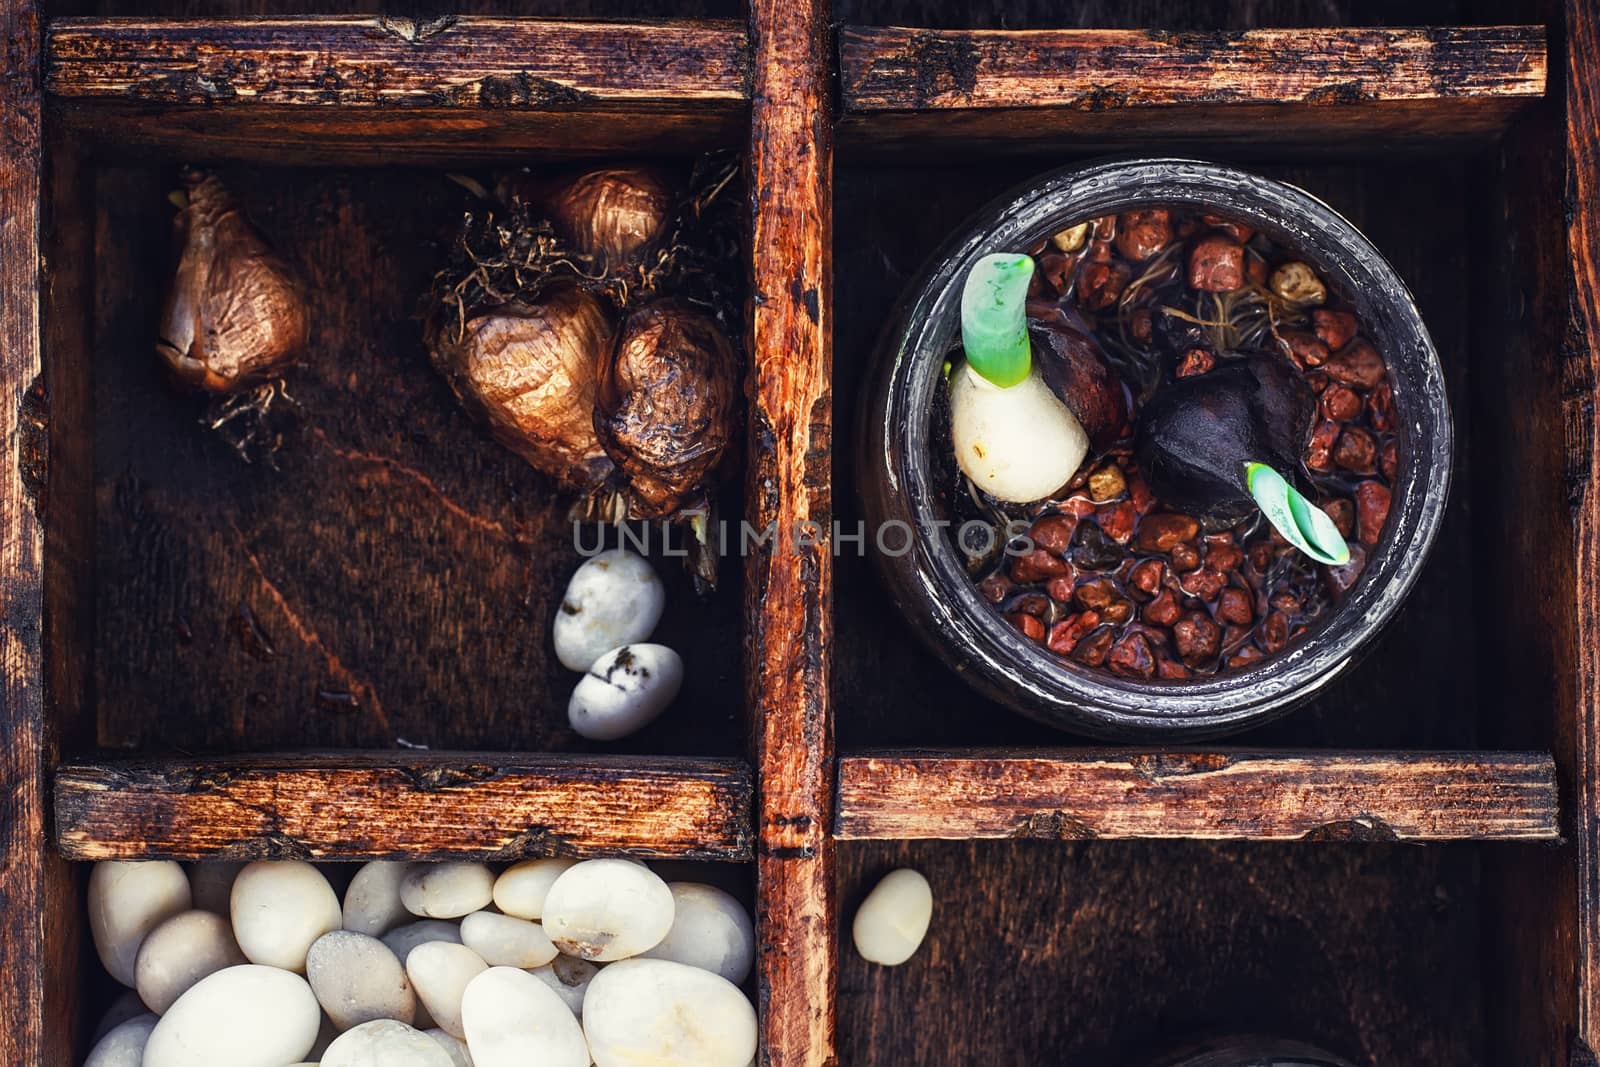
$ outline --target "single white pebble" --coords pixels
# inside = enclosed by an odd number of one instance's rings
[[[675,911],[673,924],[665,939],[654,947],[640,954],[641,958],[665,959],[710,971],[738,985],[748,976],[754,960],[754,933],[752,918],[742,904],[730,894],[716,887],[697,883],[675,882],[668,885],[674,899]]]
[[[376,938],[350,931],[341,930],[326,934],[312,945],[307,956],[307,977],[314,993],[335,1028],[344,1031],[375,1020],[386,1019],[411,1024],[415,1019],[416,997],[405,970],[395,953]]]
[[[439,920],[421,920],[393,929],[379,938],[397,957],[403,965],[407,962],[410,952],[420,945],[434,941],[442,941],[458,944],[462,943],[458,924]]]
[[[853,923],[853,939],[858,952],[868,961],[888,966],[903,964],[914,954],[925,938],[931,920],[933,900],[930,884],[919,872],[903,867],[886,875],[868,895],[859,908]]]
[[[247,958],[252,962],[304,974],[307,950],[320,936],[341,928],[342,916],[339,899],[323,874],[311,864],[299,861],[257,861],[246,866],[236,877],[231,896],[231,914],[235,938]]]
[[[479,911],[465,917],[461,924],[462,943],[478,954],[488,965],[532,968],[549,964],[559,953],[539,923],[493,912]]]
[[[493,902],[500,911],[508,915],[535,921],[542,919],[544,903],[550,887],[560,875],[575,864],[575,860],[559,858],[541,858],[522,861],[503,871],[495,881],[493,892]]]
[[[559,951],[591,961],[608,962],[636,955],[657,945],[670,931],[674,915],[673,895],[664,881],[643,865],[617,858],[583,861],[565,871],[551,887],[545,903],[543,921],[545,931]]]
[[[486,907],[492,900],[494,875],[485,864],[472,862],[453,862],[430,864],[415,864],[405,874],[400,885],[401,900],[407,910],[416,916],[444,919],[458,918]]]
[[[149,1009],[134,989],[125,989],[113,1002],[98,1022],[91,1037],[92,1042],[97,1042],[118,1025],[138,1016],[149,1013]]]
[[[184,993],[155,1027],[146,1046],[143,1067],[275,1067],[304,1060],[315,1044],[322,1013],[308,984],[301,976],[274,967],[249,964],[228,968],[207,976]]]
[[[465,990],[462,1006],[466,1041],[476,1067],[590,1067],[590,1053],[581,1027],[561,998],[535,977],[520,969],[496,966],[475,977]]]
[[[648,638],[660,620],[666,600],[663,585],[645,558],[625,549],[613,549],[595,555],[578,568],[569,582],[551,629],[557,659],[570,670],[585,671],[606,651]]]
[[[452,1067],[476,1067],[466,1044],[462,1041],[448,1034],[442,1030],[436,1028],[425,1031],[426,1035],[440,1045],[451,1059]]]
[[[378,938],[395,927],[410,920],[411,916],[401,900],[400,885],[412,864],[403,862],[375,861],[364,865],[356,872],[345,893],[342,911],[342,924],[344,929]]]
[[[595,1064],[599,1067],[746,1067],[757,1050],[757,1020],[754,1008],[739,987],[711,972],[669,961],[633,959],[604,967],[591,983],[584,1005],[583,1026]]]
[[[164,1014],[183,993],[201,979],[224,968],[249,962],[236,943],[229,920],[208,911],[193,910],[171,917],[151,931],[144,941],[136,961],[136,987],[143,1002],[157,1015]]]
[[[136,985],[135,967],[138,951],[148,933],[167,918],[190,909],[192,901],[189,881],[180,864],[170,861],[131,862],[103,861],[95,864],[89,879],[87,902],[92,937],[101,962],[115,980],[130,988]]]
[[[450,1057],[439,1044],[407,1024],[395,1020],[381,1019],[362,1023],[339,1036],[325,1052],[320,1062],[321,1067],[453,1067]]]
[[[200,861],[185,865],[191,885],[194,908],[215,913],[224,917],[229,915],[232,884],[245,863],[228,861]]]
[[[576,685],[569,702],[569,724],[579,735],[594,740],[615,740],[639,730],[659,716],[678,694],[683,678],[682,660],[674,650],[658,644],[632,644],[615,648],[598,658]]]
[[[114,1027],[98,1040],[84,1063],[84,1067],[142,1067],[144,1052],[150,1036],[158,1022],[157,1015],[145,1013],[126,1020]]]
[[[529,970],[530,974],[542,981],[560,996],[575,1016],[581,1016],[583,1004],[589,984],[600,969],[596,964],[568,955],[559,955],[551,964]]]
[[[446,942],[429,942],[412,949],[405,968],[416,994],[437,1026],[453,1036],[465,1038],[461,1016],[462,994],[469,982],[488,968],[481,957],[463,945]]]

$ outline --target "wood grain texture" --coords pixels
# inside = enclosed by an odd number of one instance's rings
[[[510,860],[531,855],[625,854],[634,856],[737,860],[751,856],[751,774],[741,761],[599,756],[581,758],[462,753],[350,753],[300,756],[246,756],[190,761],[136,761],[63,765],[56,773],[54,801],[59,846],[72,859],[188,858],[415,859],[472,858]]]
[[[522,153],[572,157],[619,151],[689,152],[734,140],[746,107],[748,84],[746,34],[735,22],[679,20],[624,22],[450,16],[432,19],[351,16],[280,19],[208,19],[66,18],[50,24],[45,86],[73,128],[115,145],[169,148],[191,158],[369,162],[438,162]]]
[[[1328,147],[1354,141],[1367,148],[1386,143],[1481,138],[1500,132],[1514,112],[1545,93],[1547,66],[1544,28],[1512,26],[1475,28],[1290,30],[1196,33],[1127,30],[941,31],[850,26],[841,32],[842,138],[879,149],[960,142],[1043,147],[1065,141],[1084,149],[1156,142],[1172,145],[1273,141]]]
[[[1600,634],[1600,435],[1596,431],[1595,410],[1600,398],[1597,348],[1600,344],[1600,13],[1587,0],[1572,0],[1566,6],[1567,30],[1566,104],[1566,221],[1570,276],[1570,321],[1561,379],[1568,485],[1575,521],[1572,527],[1576,599],[1573,674],[1577,688],[1567,759],[1573,788],[1577,907],[1574,939],[1578,986],[1571,1062],[1591,1065],[1600,1057]]]
[[[772,528],[776,538],[747,561],[747,688],[758,777],[758,990],[764,1067],[828,1067],[835,1064],[834,849],[829,829],[833,784],[833,739],[829,679],[833,636],[831,592],[832,338],[832,170],[829,8],[825,0],[753,0],[750,13],[753,70],[752,127],[748,168],[752,213],[751,386],[748,516],[758,529]]]
[[[1064,750],[1033,753],[860,755],[841,759],[836,832],[841,839],[1059,838],[1064,839],[1185,838],[1203,839],[1424,841],[1461,839],[1554,841],[1560,838],[1555,768],[1550,756],[1534,753],[1287,753],[1263,750]]]

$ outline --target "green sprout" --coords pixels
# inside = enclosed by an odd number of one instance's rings
[[[972,269],[965,280],[961,304],[961,331],[966,358],[973,371],[997,387],[1008,388],[1026,380],[1031,370],[1031,350],[1025,310],[1027,292],[1034,270],[1033,258],[1026,255],[1001,253],[984,256]]]
[[[1245,479],[1249,493],[1257,502],[1265,516],[1290,544],[1320,563],[1337,566],[1347,563],[1350,558],[1349,547],[1332,520],[1324,511],[1312,504],[1281,475],[1268,465],[1257,462],[1246,462]]]

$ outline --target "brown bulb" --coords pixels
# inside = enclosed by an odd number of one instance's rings
[[[562,285],[547,289],[538,300],[490,309],[468,320],[457,335],[437,330],[430,346],[432,358],[465,406],[481,415],[494,437],[535,467],[569,488],[586,491],[601,484],[613,468],[597,437],[593,417],[596,389],[596,369],[612,341],[613,328],[600,298],[576,286]]]
[[[668,517],[684,507],[702,505],[733,433],[734,404],[738,389],[736,355],[714,319],[682,303],[662,299],[631,313],[622,326],[610,356],[600,371],[598,399],[594,419],[601,442],[617,468],[632,518]]]
[[[559,234],[583,254],[602,258],[608,266],[619,266],[660,237],[672,212],[673,199],[668,185],[657,171],[640,166],[595,170],[555,185],[546,200],[551,223]]]
[[[186,174],[187,196],[174,222],[180,257],[163,312],[157,352],[179,381],[217,395],[231,393],[277,376],[305,352],[309,335],[309,314],[302,287],[292,271],[241,213],[235,200],[215,175]]]

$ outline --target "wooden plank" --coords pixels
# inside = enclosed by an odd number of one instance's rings
[[[1559,840],[1558,803],[1554,761],[1542,753],[1392,752],[1286,754],[1265,750],[1167,751],[1060,750],[1034,753],[941,755],[917,753],[859,756],[841,759],[836,833],[840,839],[948,839],[997,838],[1438,841],[1443,840]]]
[[[758,986],[764,1067],[825,1067],[836,1064],[836,960],[835,851],[829,829],[833,784],[833,744],[829,676],[832,647],[831,465],[832,189],[830,5],[824,0],[753,0],[750,7],[753,81],[749,185],[754,214],[751,247],[753,291],[749,310],[752,369],[747,516],[759,528],[776,536],[747,560],[747,683],[759,780],[758,843]]]
[[[736,140],[748,97],[746,35],[737,22],[711,20],[618,22],[454,16],[431,20],[356,16],[252,19],[63,18],[50,24],[45,86],[73,128],[114,144],[180,151],[189,158],[368,163],[467,160],[533,151],[546,156],[579,157],[619,151],[691,152]]]
[[[189,858],[441,859],[466,857],[507,860],[529,855],[624,854],[641,857],[741,860],[751,856],[751,774],[742,761],[636,757],[509,756],[504,754],[363,752],[330,755],[229,757],[214,759],[68,764],[58,770],[55,781],[56,840],[70,859]]]
[[[1223,33],[1178,33],[1138,30],[923,30],[892,27],[848,27],[841,32],[842,137],[881,148],[959,141],[1040,146],[1066,141],[1081,149],[1159,142],[1166,146],[1234,141],[1315,147],[1356,142],[1363,148],[1424,140],[1484,139],[1503,130],[1512,114],[1546,92],[1546,32],[1538,25],[1464,28],[1255,30]]]
[[[1596,433],[1595,411],[1600,395],[1597,349],[1600,344],[1600,14],[1588,0],[1569,0],[1566,6],[1567,32],[1566,101],[1566,230],[1570,268],[1570,321],[1561,379],[1569,499],[1576,511],[1572,532],[1575,563],[1575,620],[1573,677],[1577,684],[1566,761],[1575,794],[1572,798],[1577,897],[1576,928],[1568,934],[1575,944],[1577,991],[1571,1063],[1600,1063],[1600,827],[1600,434]]]

